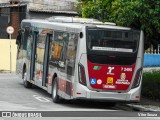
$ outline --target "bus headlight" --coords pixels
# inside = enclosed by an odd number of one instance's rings
[[[142,75],[142,68],[138,69],[136,74],[135,77],[132,87],[133,88],[135,88],[139,86]]]
[[[79,75],[78,73],[79,79],[79,83],[80,83],[86,86],[86,78],[84,66],[81,64],[78,65],[78,69]]]

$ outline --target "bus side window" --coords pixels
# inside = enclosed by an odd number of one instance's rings
[[[77,49],[78,39],[78,34],[74,33],[70,33],[70,34],[67,50],[67,75],[74,75],[75,64],[76,56]]]
[[[54,31],[54,35],[53,39],[55,40],[52,40],[50,52],[50,63],[51,65],[59,67],[65,69],[66,61],[66,51],[69,38],[69,34],[65,32],[59,31]]]

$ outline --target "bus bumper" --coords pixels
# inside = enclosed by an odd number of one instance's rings
[[[75,94],[75,98],[78,99],[88,99],[102,101],[122,102],[126,102],[130,103],[135,102],[140,102],[140,94],[141,88],[139,87],[129,90],[131,91],[125,92],[108,92],[104,91],[106,92],[94,91],[90,90],[86,87],[82,85],[79,86],[81,86],[79,90],[77,90],[77,92]]]

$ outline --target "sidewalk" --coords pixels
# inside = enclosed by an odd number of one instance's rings
[[[160,111],[160,100],[152,100],[147,98],[143,98],[142,96],[140,103],[131,104],[127,104],[128,107],[131,107],[136,110],[141,111]],[[155,71],[160,71],[160,67],[144,67],[143,70],[144,74],[146,72],[150,72],[151,73]]]
[[[130,107],[135,110],[140,111],[160,111],[160,100],[153,100],[146,98],[141,98],[141,99],[140,103],[137,103],[127,104],[128,107]]]

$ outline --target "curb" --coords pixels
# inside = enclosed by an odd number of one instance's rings
[[[143,72],[146,73],[148,72],[151,73],[156,71],[160,71],[160,67],[143,67]]]
[[[155,112],[160,111],[160,107],[148,105],[144,106],[140,105],[128,104],[126,104],[126,106],[131,108],[137,111],[150,112]]]

